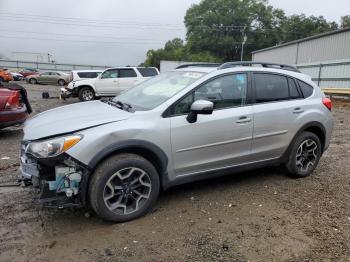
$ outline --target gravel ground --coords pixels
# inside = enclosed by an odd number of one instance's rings
[[[0,187],[0,261],[211,261],[350,261],[350,176],[349,172],[350,156],[350,107],[339,103],[334,110],[336,125],[331,145],[312,176],[304,179],[292,179],[285,175],[282,168],[267,168],[174,188],[162,193],[158,202],[152,213],[143,218],[124,224],[112,224],[101,221],[86,210],[64,210],[44,209],[36,206],[32,201],[34,194],[30,188],[12,187]],[[15,182],[19,166],[19,146],[22,135],[21,126],[0,130],[0,184]],[[58,86],[27,86],[35,113],[76,101],[61,101],[57,99],[42,100],[41,91],[49,91],[52,96],[58,96]]]

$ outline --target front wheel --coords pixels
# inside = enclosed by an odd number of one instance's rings
[[[95,93],[93,89],[89,87],[84,87],[79,90],[79,94],[78,94],[80,101],[84,102],[87,101],[91,101],[95,99]]]
[[[126,222],[140,217],[149,212],[155,203],[158,197],[160,186],[160,182],[158,173],[153,165],[149,161],[142,157],[134,154],[120,154],[111,157],[104,161],[96,170],[93,175],[89,185],[89,197],[91,206],[97,215],[106,220],[116,222]]]
[[[321,156],[322,151],[321,143],[319,138],[316,134],[309,132],[302,132],[296,139],[293,146],[286,166],[290,174],[295,177],[306,177],[310,175],[314,171],[317,166]]]

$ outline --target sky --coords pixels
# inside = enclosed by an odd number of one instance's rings
[[[13,52],[28,52],[49,53],[57,63],[68,63],[113,66],[138,65],[145,60],[147,50],[162,48],[166,41],[178,37],[185,39],[186,31],[183,21],[187,9],[193,4],[199,3],[200,0],[110,0],[89,1],[85,0],[0,0],[0,53],[10,57]],[[270,0],[269,3],[275,7],[283,9],[287,15],[304,13],[308,15],[322,15],[328,20],[339,22],[341,16],[350,14],[350,0]]]

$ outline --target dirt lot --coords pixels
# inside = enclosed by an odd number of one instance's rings
[[[350,108],[342,105],[335,108],[336,126],[331,146],[324,155],[316,171],[311,177],[304,179],[289,179],[280,168],[269,168],[208,181],[177,187],[162,193],[154,211],[144,218],[124,224],[112,224],[104,222],[90,214],[85,210],[48,210],[35,206],[33,202],[33,193],[30,188],[12,187],[0,187],[0,261],[177,261],[350,261]],[[19,145],[22,135],[21,127],[0,130],[0,184],[14,182],[18,173],[19,161]],[[59,87],[47,86],[27,86],[35,113],[76,101],[64,102],[57,99],[43,100],[40,93],[47,89],[53,96],[57,95]]]

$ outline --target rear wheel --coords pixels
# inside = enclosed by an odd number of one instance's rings
[[[306,177],[310,175],[314,171],[317,166],[321,156],[321,149],[322,151],[321,143],[319,138],[316,134],[309,132],[302,132],[297,138],[292,148],[290,156],[286,166],[289,172],[292,176],[299,177]]]
[[[35,78],[31,78],[30,80],[29,78],[29,83],[32,84],[37,84],[37,80]]]
[[[159,193],[160,183],[158,173],[152,164],[144,158],[134,154],[119,154],[111,157],[104,161],[96,170],[93,175],[89,185],[89,197],[91,206],[98,216],[106,220],[116,222],[124,222],[138,218],[149,212],[156,201]]]
[[[58,80],[58,85],[60,86],[64,86],[65,85],[65,81],[63,79],[59,79],[61,80]]]
[[[93,89],[89,87],[84,87],[79,90],[79,94],[78,94],[80,101],[91,101],[95,99],[95,94]]]

